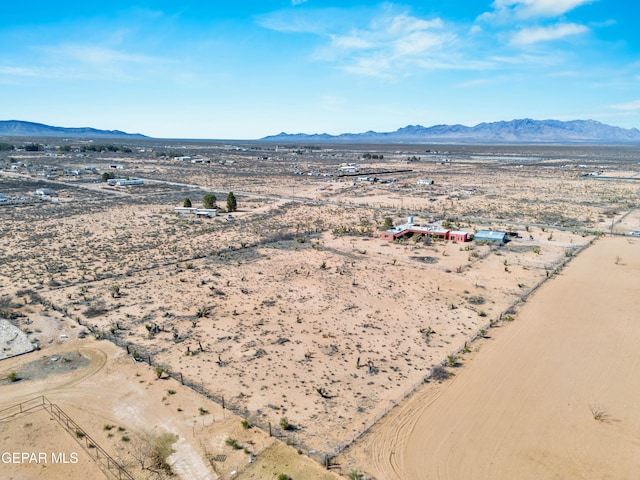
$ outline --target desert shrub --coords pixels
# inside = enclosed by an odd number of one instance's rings
[[[347,477],[350,480],[361,480],[363,477],[361,473],[356,469],[351,469]]]
[[[171,466],[167,462],[168,457],[174,452],[172,445],[179,439],[177,435],[170,433],[166,433],[161,435],[160,435],[154,439],[151,456],[152,463],[154,467],[161,469],[168,474],[172,474]]]
[[[88,307],[88,308],[84,310],[83,315],[88,318],[92,318],[100,316],[106,314],[108,311],[104,306],[100,305],[93,305]]]
[[[230,437],[225,440],[226,445],[230,446],[235,450],[237,450],[241,448],[237,440],[231,437]]]
[[[286,417],[282,417],[279,423],[280,428],[281,428],[286,431],[294,430],[294,426],[293,425],[289,423],[288,419]]]
[[[467,297],[467,300],[470,304],[475,305],[483,305],[485,302],[485,298],[481,296],[477,295],[475,296],[473,296]]]
[[[277,478],[279,480],[292,480],[292,476],[291,478],[288,474],[282,473],[280,473]]]
[[[432,369],[431,376],[431,378],[437,381],[442,381],[448,379],[451,374],[447,371],[445,367],[441,365],[438,365]]]
[[[593,419],[599,421],[603,421],[607,420],[607,415],[603,407],[596,405],[590,405],[590,409]]]
[[[11,382],[15,382],[19,380],[17,373],[14,370],[7,375],[7,379]]]

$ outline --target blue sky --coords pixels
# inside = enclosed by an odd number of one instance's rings
[[[466,124],[523,118],[568,120],[591,119],[627,128],[640,127],[640,3],[615,0],[426,0],[399,3],[305,0],[278,0],[219,2],[119,1],[74,2],[25,0],[4,4],[0,13],[0,119],[29,120],[58,126],[115,129],[168,138],[253,139],[280,132],[333,133],[394,130],[407,125]]]

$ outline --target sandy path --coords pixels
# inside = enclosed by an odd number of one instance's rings
[[[547,283],[529,302],[513,324],[494,332],[494,339],[486,342],[473,360],[457,371],[453,380],[434,387],[427,387],[378,425],[364,442],[370,462],[367,470],[378,478],[426,479],[479,478],[640,478],[640,377],[637,373],[640,367],[640,323],[636,320],[640,305],[640,242],[623,238],[607,238],[601,240],[575,260],[560,276]],[[591,410],[592,405],[606,412],[602,421],[594,420]]]

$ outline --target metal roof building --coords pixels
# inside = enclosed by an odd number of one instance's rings
[[[507,234],[505,232],[489,230],[480,230],[475,233],[474,238],[475,241],[483,241],[502,244],[506,243]]]

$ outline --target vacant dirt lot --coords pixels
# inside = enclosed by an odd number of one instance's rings
[[[37,356],[96,349],[119,365],[82,381],[88,386],[46,396],[82,419],[91,417],[73,399],[82,397],[87,405],[98,387],[112,412],[94,426],[100,435],[105,424],[121,426],[127,432],[105,437],[105,450],[118,452],[129,467],[135,466],[128,443],[116,442],[122,435],[142,438],[147,434],[176,433],[174,470],[184,478],[215,478],[248,467],[246,475],[275,471],[267,456],[249,465],[250,455],[224,444],[230,437],[254,453],[273,450],[268,432],[319,462],[330,461],[444,364],[462,373],[466,362],[493,326],[512,330],[530,293],[547,280],[565,274],[564,265],[604,232],[638,230],[636,207],[640,184],[633,180],[605,180],[582,176],[603,162],[606,172],[627,172],[635,168],[626,151],[551,149],[475,151],[470,146],[446,153],[384,150],[384,160],[363,160],[359,149],[246,149],[194,146],[211,163],[189,165],[165,156],[120,158],[129,175],[146,179],[142,187],[105,187],[98,174],[41,179],[36,172],[52,159],[25,158],[27,166],[3,176],[1,185],[10,196],[27,195],[44,184],[57,188],[58,198],[15,202],[1,207],[0,281],[4,316],[43,348],[40,352],[0,362],[2,379],[14,370],[25,379],[0,385],[3,404],[22,399],[24,385],[33,396],[50,388],[17,368]],[[512,241],[502,246],[414,238],[392,243],[381,241],[378,234],[388,216],[397,225],[410,216],[419,224],[433,223],[470,232],[488,228],[512,232]],[[189,197],[198,207],[205,192],[215,191],[221,208],[227,191],[236,191],[239,211],[208,219],[177,215],[173,210]],[[353,177],[335,178],[339,163],[356,161],[367,178],[382,170],[398,170],[374,183]],[[91,162],[104,172],[115,157],[98,154],[92,159],[62,158],[55,162]],[[366,457],[340,462],[342,473],[368,466]],[[88,366],[54,376],[62,379],[93,368],[94,358]],[[180,381],[215,399],[214,403],[180,385]],[[208,462],[207,457],[225,454],[225,462]],[[257,428],[242,429],[241,417]],[[433,186],[416,183],[424,178],[434,180]],[[107,377],[107,391],[96,380]],[[200,414],[199,408],[219,415]]]
[[[533,296],[511,325],[491,330],[491,336],[461,369],[455,369],[455,376],[444,383],[424,387],[373,428],[350,453],[352,461],[377,478],[401,479],[498,478],[636,478],[640,473],[637,433],[640,427],[640,415],[636,406],[640,398],[640,382],[634,373],[640,366],[640,355],[636,346],[640,336],[640,324],[635,320],[640,301],[636,293],[640,286],[640,241],[621,238],[605,238],[600,240]]]

